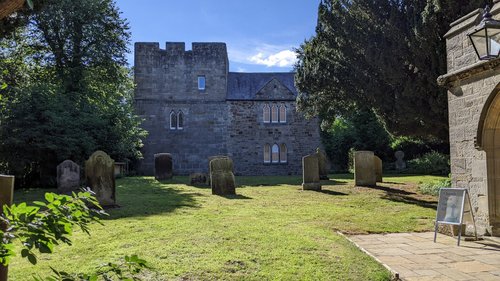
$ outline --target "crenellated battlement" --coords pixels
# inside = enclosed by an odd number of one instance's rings
[[[193,42],[191,45],[191,50],[186,50],[185,42],[165,42],[165,49],[161,49],[159,42],[135,42],[135,49],[136,55],[141,55],[145,54],[150,55],[155,52],[159,54],[168,55],[191,55],[197,57],[219,57],[227,59],[227,48],[225,43],[215,42]]]

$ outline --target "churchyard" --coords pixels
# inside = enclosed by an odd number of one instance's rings
[[[50,266],[69,272],[91,272],[101,263],[117,260],[125,255],[137,254],[148,262],[152,268],[141,273],[144,280],[163,280],[167,279],[190,280],[208,279],[245,280],[281,279],[288,280],[388,280],[391,276],[386,269],[337,233],[357,234],[431,231],[435,217],[436,197],[418,194],[416,184],[434,181],[443,178],[436,176],[385,175],[384,182],[374,187],[355,187],[352,174],[330,175],[330,180],[322,180],[322,191],[303,191],[301,176],[236,177],[237,186],[236,195],[213,196],[208,186],[190,186],[188,177],[176,176],[169,180],[159,182],[152,177],[129,177],[116,180],[116,202],[120,207],[107,210],[109,217],[103,217],[103,225],[95,224],[90,225],[90,236],[80,231],[73,233],[73,246],[62,245],[55,248],[54,254],[39,254],[39,262],[35,267],[19,256],[15,257],[9,268],[11,280],[27,280],[34,273],[47,276],[51,274]],[[41,200],[45,192],[55,191],[50,189],[16,190],[15,202]]]

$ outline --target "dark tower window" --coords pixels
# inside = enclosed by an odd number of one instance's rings
[[[175,112],[173,110],[170,114],[170,128],[171,130],[175,130],[177,127],[177,116]]]
[[[284,143],[280,145],[280,162],[283,163],[287,163],[287,148],[285,144]]]
[[[203,91],[206,89],[206,80],[205,76],[198,76],[198,90]]]
[[[183,129],[183,115],[182,111],[179,111],[178,115],[177,116],[177,129]]]

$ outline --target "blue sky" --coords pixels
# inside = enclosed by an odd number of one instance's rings
[[[230,71],[253,72],[290,71],[295,60],[293,49],[298,47],[304,40],[310,38],[314,33],[317,17],[318,0],[143,0],[116,0],[116,4],[122,13],[123,17],[128,19],[132,34],[132,42],[159,42],[163,49],[165,41],[180,42],[186,42],[186,46],[189,50],[192,42],[226,42],[228,50],[230,63]],[[133,54],[129,54],[129,63],[133,65]]]

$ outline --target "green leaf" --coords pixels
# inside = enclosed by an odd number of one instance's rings
[[[45,199],[49,202],[53,202],[54,200],[54,194],[52,193],[45,193]]]
[[[35,255],[30,252],[27,257],[29,262],[34,265],[38,264],[37,263],[37,259]]]
[[[31,0],[26,0],[27,3],[30,9],[33,9],[34,8],[33,1]]]

